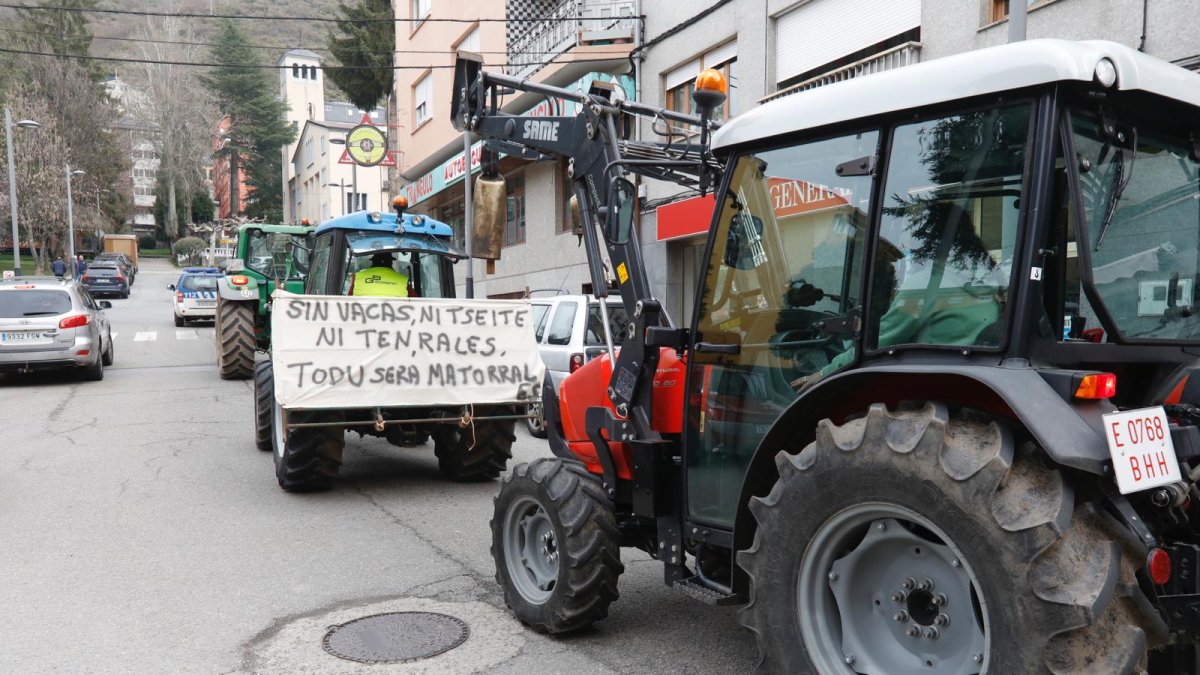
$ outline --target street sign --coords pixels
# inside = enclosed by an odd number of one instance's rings
[[[369,122],[369,118],[364,117],[367,123],[362,123],[348,131],[346,143],[346,152],[355,164],[362,166],[377,166],[387,157],[387,142],[386,137],[380,129]]]

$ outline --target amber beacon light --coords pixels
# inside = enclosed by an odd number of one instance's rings
[[[725,77],[720,71],[713,69],[704,69],[697,76],[694,85],[693,98],[699,107],[711,110],[721,105],[727,97],[728,85]]]

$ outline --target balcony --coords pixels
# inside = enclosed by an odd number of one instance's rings
[[[519,77],[529,77],[569,50],[578,46],[613,44],[632,44],[637,28],[633,0],[508,0],[507,6],[508,28],[507,73]]]
[[[921,42],[906,42],[850,64],[832,70],[763,97],[759,102],[763,103],[803,91],[865,75],[891,70],[920,62]]]

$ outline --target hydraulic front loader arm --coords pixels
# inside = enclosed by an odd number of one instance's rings
[[[455,73],[455,98],[451,107],[452,120],[458,130],[469,130],[487,140],[494,150],[506,147],[524,148],[546,156],[566,158],[573,194],[580,208],[584,243],[594,295],[600,300],[608,296],[600,245],[603,240],[624,306],[631,319],[630,330],[614,363],[607,393],[620,417],[614,418],[606,408],[592,408],[586,416],[590,436],[598,444],[606,443],[603,436],[616,441],[660,442],[661,438],[651,427],[652,384],[662,346],[684,347],[683,331],[671,328],[651,290],[632,221],[637,189],[624,177],[627,172],[670,181],[705,192],[723,168],[708,152],[707,134],[717,126],[706,116],[688,115],[615,97],[612,86],[598,81],[587,94],[484,71],[478,57],[460,51]],[[578,103],[580,112],[570,118],[507,114],[499,110],[498,97],[518,90]],[[663,124],[686,125],[699,132],[699,143],[664,144],[633,141],[628,138],[638,117],[650,117]],[[605,487],[611,496],[615,489],[615,475],[605,466]],[[494,160],[484,160],[484,172],[494,171]],[[691,138],[687,132],[673,132],[684,138]],[[606,303],[601,301],[601,312],[607,312]],[[610,327],[605,315],[605,332]]]

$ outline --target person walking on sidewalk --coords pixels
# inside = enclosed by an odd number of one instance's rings
[[[74,273],[76,279],[82,279],[88,268],[88,265],[82,254],[79,254],[74,262]]]
[[[52,264],[52,271],[55,276],[60,279],[66,274],[67,267],[61,256],[58,256]]]

